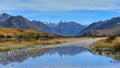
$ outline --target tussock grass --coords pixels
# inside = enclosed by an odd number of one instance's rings
[[[110,38],[100,40],[94,43],[93,44],[97,47],[101,47],[104,48],[102,47],[107,48],[114,49],[116,51],[120,51],[120,37],[115,37],[117,36],[113,37],[108,37]]]

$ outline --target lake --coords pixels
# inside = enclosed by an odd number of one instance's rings
[[[120,67],[120,63],[118,62],[114,59],[113,58],[102,55],[95,54],[91,51],[87,49],[82,47],[72,46],[68,46],[64,47],[59,47],[53,48],[39,49],[41,48],[30,50],[21,49],[19,50],[15,50],[7,52],[0,52],[0,68],[118,68]]]

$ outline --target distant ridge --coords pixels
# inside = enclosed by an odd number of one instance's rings
[[[111,36],[120,34],[120,17],[116,17],[108,20],[96,22],[93,23],[78,33],[78,36]]]

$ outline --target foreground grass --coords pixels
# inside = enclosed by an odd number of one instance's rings
[[[108,37],[110,38],[103,39],[98,41],[94,43],[92,44],[94,44],[96,48],[104,48],[111,49],[115,51],[120,51],[120,37]]]

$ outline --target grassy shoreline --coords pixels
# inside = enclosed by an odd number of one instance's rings
[[[106,50],[119,51],[120,51],[120,37],[116,37],[115,36],[107,38],[94,42],[93,45],[97,48]]]

